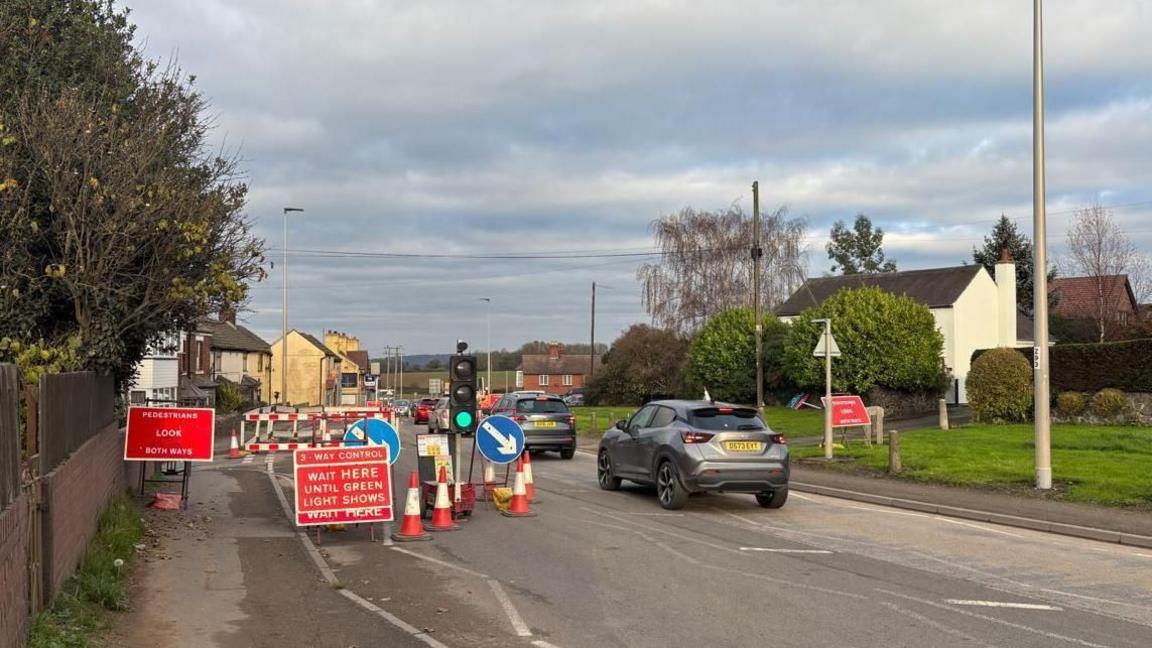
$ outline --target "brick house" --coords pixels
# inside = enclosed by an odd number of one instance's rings
[[[212,360],[213,377],[218,381],[228,381],[238,389],[245,400],[253,404],[271,402],[271,371],[272,357],[270,345],[246,327],[236,323],[236,311],[222,308],[219,319],[205,319],[200,321],[200,325],[211,332]]]
[[[1049,284],[1049,291],[1057,296],[1058,300],[1051,313],[1072,321],[1091,322],[1101,341],[1117,337],[1139,322],[1140,308],[1137,303],[1127,275],[1106,275],[1098,277],[1073,277],[1055,278]]]
[[[215,400],[217,383],[215,379],[212,329],[205,322],[198,322],[195,328],[182,334],[181,350],[177,353],[179,373],[178,386],[178,398],[182,405],[209,407],[215,407]]]
[[[557,395],[564,395],[585,386],[588,373],[591,367],[590,363],[594,363],[593,371],[599,370],[601,363],[601,357],[587,354],[564,354],[562,345],[558,343],[551,343],[548,354],[523,354],[520,370],[522,377],[522,383],[518,388],[526,390],[537,390]]]

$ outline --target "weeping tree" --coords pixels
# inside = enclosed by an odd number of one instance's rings
[[[651,227],[661,255],[658,261],[645,264],[638,269],[637,276],[642,285],[642,303],[655,325],[689,335],[697,331],[713,316],[725,310],[753,305],[753,269],[751,255],[753,240],[753,220],[736,204],[722,211],[699,211],[689,207],[653,221]],[[765,312],[769,312],[793,293],[804,282],[806,262],[804,243],[807,222],[801,218],[788,218],[786,208],[782,207],[762,218],[760,244],[763,250],[760,292]]]

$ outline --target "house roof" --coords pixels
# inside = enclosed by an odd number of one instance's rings
[[[367,373],[370,368],[370,361],[368,351],[362,350],[346,351],[345,356],[359,367],[360,371]]]
[[[977,264],[953,267],[869,274],[861,274],[830,277],[811,278],[775,310],[777,316],[795,316],[810,307],[818,306],[835,293],[845,288],[876,287],[893,294],[904,295],[931,308],[951,307],[983,267]]]
[[[1109,310],[1115,312],[1125,311],[1134,312],[1138,309],[1127,275],[1107,275],[1099,277],[1072,277],[1054,278],[1049,283],[1049,292],[1057,293],[1058,301],[1052,310],[1056,314],[1069,318],[1095,317],[1099,306],[1099,298],[1102,294],[1107,302],[1111,302],[1108,306]]]
[[[331,357],[341,358],[341,356],[321,342],[315,337],[311,335],[295,329],[292,330],[312,344],[327,355]]]
[[[522,359],[521,370],[527,375],[557,374],[586,375],[589,369],[590,354],[562,355],[558,358],[553,358],[548,354],[523,354]],[[595,368],[599,369],[601,365],[601,355],[596,355],[595,360]]]
[[[198,323],[210,330],[213,337],[212,345],[215,349],[270,353],[270,345],[246,327],[229,322],[210,319],[205,319]]]

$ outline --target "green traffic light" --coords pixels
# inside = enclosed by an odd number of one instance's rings
[[[473,423],[473,415],[467,411],[459,411],[455,416],[456,425],[460,428],[470,428]]]

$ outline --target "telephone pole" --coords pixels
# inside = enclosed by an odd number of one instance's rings
[[[591,323],[590,346],[590,365],[588,375],[588,379],[585,384],[591,380],[594,374],[595,358],[595,321],[596,299],[596,281],[592,282],[591,303]]]
[[[762,340],[763,326],[761,310],[761,261],[763,252],[760,239],[760,217],[758,181],[754,181],[752,185],[753,203],[753,241],[751,249],[751,255],[753,263],[753,296],[754,312],[755,346],[756,388],[757,410],[762,418],[764,414],[763,373]]]
[[[1034,328],[1034,432],[1036,488],[1045,490],[1052,489],[1052,474],[1050,450],[1048,317],[1048,297],[1047,293],[1045,175],[1043,87],[1043,35],[1042,0],[1034,0],[1034,69],[1033,90],[1034,150],[1034,290],[1033,294]]]

